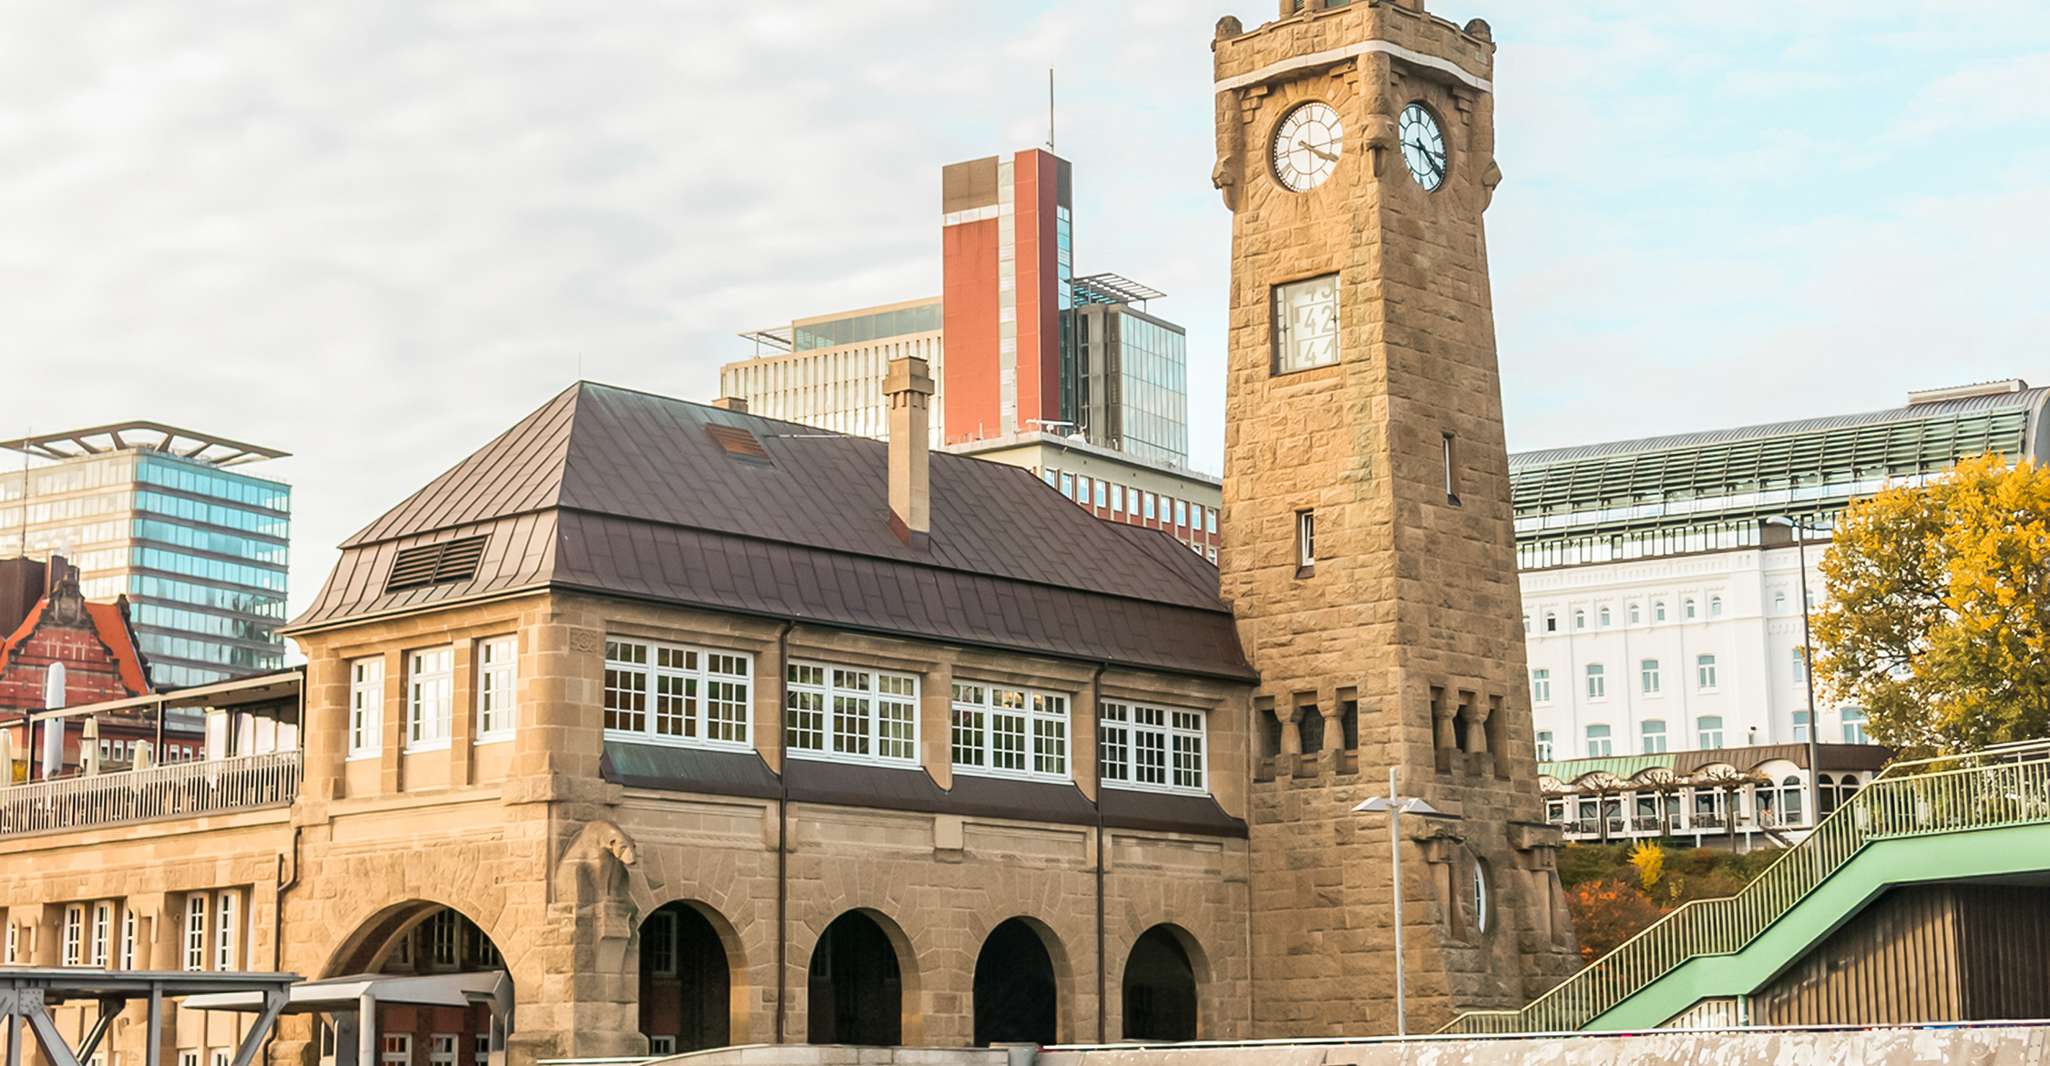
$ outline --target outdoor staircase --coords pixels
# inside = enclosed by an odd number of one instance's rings
[[[2024,826],[2050,826],[2050,741],[2031,741],[1965,755],[1899,763],[1890,766],[1735,896],[1687,902],[1518,1011],[1472,1011],[1455,1018],[1442,1032],[1454,1034],[1498,1034],[1575,1031],[1592,1028],[1656,1026],[1665,1022],[1664,1009],[1617,1010],[1689,962],[1744,952],[1813,893],[1874,846],[1890,842]],[[1947,871],[1939,865],[1919,871],[1918,880],[1941,880],[1947,872],[1966,877],[1982,871]],[[2050,852],[2010,859],[2050,870]],[[1662,1002],[1692,1004],[1692,989],[1676,998],[1667,995]],[[1701,996],[1742,994],[1751,990],[1703,990]]]

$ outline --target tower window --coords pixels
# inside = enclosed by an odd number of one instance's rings
[[[1274,365],[1277,373],[1287,373],[1335,364],[1338,360],[1338,274],[1330,274],[1275,286],[1273,290]]]
[[[1313,510],[1303,510],[1296,513],[1297,551],[1299,573],[1306,573],[1314,567],[1315,559],[1315,516]]]
[[[1442,449],[1444,488],[1448,503],[1456,506],[1460,504],[1456,471],[1455,441],[1454,434],[1444,432]]]

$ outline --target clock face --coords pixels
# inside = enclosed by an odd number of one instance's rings
[[[1274,135],[1272,152],[1274,175],[1284,187],[1297,192],[1307,191],[1323,183],[1335,169],[1342,152],[1343,126],[1335,110],[1325,102],[1309,102],[1294,108],[1283,118]]]
[[[1420,103],[1411,103],[1404,108],[1399,117],[1398,136],[1405,165],[1418,184],[1427,191],[1435,191],[1444,181],[1447,170],[1447,156],[1443,135],[1435,116]]]

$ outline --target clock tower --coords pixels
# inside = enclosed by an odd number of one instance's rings
[[[1218,185],[1233,220],[1221,581],[1260,683],[1254,703],[1251,907],[1254,1036],[1358,1035],[1396,1029],[1388,819],[1351,809],[1386,788],[1392,767],[1403,795],[1422,797],[1440,814],[1402,819],[1406,1006],[1411,1031],[1437,1027],[1462,1009],[1519,1007],[1578,965],[1555,867],[1558,833],[1545,825],[1535,765],[1483,216],[1495,188],[1491,31],[1481,20],[1458,25],[1427,13],[1421,0],[1282,0],[1279,19],[1251,30],[1226,17],[1214,42]]]

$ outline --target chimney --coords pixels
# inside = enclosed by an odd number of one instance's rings
[[[745,398],[729,396],[723,396],[712,401],[711,407],[742,414],[748,413],[748,403]]]
[[[890,361],[883,387],[889,410],[888,469],[892,529],[908,544],[922,547],[930,529],[930,432],[929,407],[934,385],[926,359],[904,356]]]

